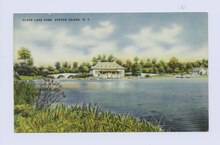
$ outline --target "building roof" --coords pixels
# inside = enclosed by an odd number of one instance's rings
[[[195,68],[192,70],[196,72],[197,70],[198,72],[202,70],[202,69],[205,70],[206,70],[206,68],[200,67],[199,68]]]
[[[125,68],[115,62],[98,62],[94,67],[93,65],[92,69],[106,69],[104,70],[108,69],[112,69],[110,70],[115,69],[125,69]]]

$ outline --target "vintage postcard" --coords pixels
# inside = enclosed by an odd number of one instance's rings
[[[14,133],[46,133],[51,132],[55,133],[78,132],[209,132],[209,107],[208,78],[209,74],[208,57],[208,13],[201,12],[176,13],[171,13],[15,13],[13,17],[14,23],[13,29],[14,47]]]

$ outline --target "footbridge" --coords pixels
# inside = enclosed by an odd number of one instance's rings
[[[60,78],[66,79],[76,77],[80,75],[77,73],[62,73],[58,74],[48,75],[49,78],[58,79],[62,79]]]

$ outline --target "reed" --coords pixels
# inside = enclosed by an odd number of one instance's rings
[[[90,105],[75,105],[73,106],[57,105],[47,109],[38,110],[28,105],[15,105],[15,118],[14,122],[15,128],[15,132],[20,133],[24,132],[35,133],[42,132],[40,133],[53,132],[158,132],[163,131],[160,126],[156,124],[152,124],[143,120],[138,119],[131,115],[124,115],[118,114],[111,112],[106,112],[95,106]]]

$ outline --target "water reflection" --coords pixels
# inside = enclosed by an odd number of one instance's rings
[[[208,131],[208,79],[190,79],[186,80],[176,79],[148,79],[146,80],[104,80],[98,81],[92,80],[84,81],[75,81],[63,82],[64,86],[67,97],[65,101],[68,104],[82,103],[87,103],[98,104],[102,109],[119,113],[125,113],[132,114],[139,118],[143,118],[149,121],[153,121],[157,120],[167,131]]]

